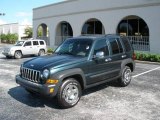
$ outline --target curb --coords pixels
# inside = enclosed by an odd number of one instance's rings
[[[158,62],[156,62],[144,61],[135,60],[136,63],[149,64],[156,65],[160,65],[160,63]]]

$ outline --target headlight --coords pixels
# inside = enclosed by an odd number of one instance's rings
[[[43,72],[43,77],[47,79],[49,76],[49,70],[45,69]]]

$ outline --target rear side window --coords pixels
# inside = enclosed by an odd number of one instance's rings
[[[130,52],[131,50],[131,46],[128,39],[124,37],[121,38],[123,43],[125,47],[126,52]]]
[[[44,45],[44,42],[42,41],[40,41],[40,45]]]
[[[96,55],[97,52],[104,52],[104,55],[107,56],[109,55],[108,44],[107,46],[106,39],[102,39],[104,40],[98,40],[96,43],[94,51],[94,55]]]
[[[115,54],[123,53],[123,49],[121,44],[119,38],[111,38],[109,39],[110,43],[113,56]]]
[[[39,45],[38,42],[39,41],[33,41],[33,45]]]

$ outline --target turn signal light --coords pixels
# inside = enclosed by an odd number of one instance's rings
[[[50,91],[48,92],[53,93],[54,92],[54,88],[50,88]]]
[[[49,79],[45,82],[48,84],[57,84],[58,82],[58,80],[55,80]]]

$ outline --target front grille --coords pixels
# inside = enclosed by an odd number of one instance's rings
[[[40,71],[35,70],[27,68],[22,67],[21,70],[21,74],[22,78],[23,78],[36,83],[40,83],[40,74],[41,76]]]

